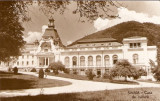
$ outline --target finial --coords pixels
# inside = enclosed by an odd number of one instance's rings
[[[52,16],[49,18],[49,22],[48,27],[53,27],[54,29],[54,20]]]

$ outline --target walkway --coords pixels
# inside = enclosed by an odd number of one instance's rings
[[[53,94],[66,93],[81,92],[92,91],[109,90],[119,89],[130,88],[147,87],[160,87],[160,84],[147,83],[143,82],[139,82],[139,85],[138,85],[116,84],[112,83],[100,82],[87,81],[81,80],[77,80],[65,78],[52,76],[47,76],[48,79],[55,79],[59,80],[68,81],[72,83],[71,85],[64,86],[58,87],[54,87],[39,89],[41,88],[31,89],[15,90],[4,90],[0,91],[0,97],[5,97],[22,96],[32,95],[47,94]],[[39,75],[34,73],[28,72],[23,72],[23,74],[27,74],[37,76]]]

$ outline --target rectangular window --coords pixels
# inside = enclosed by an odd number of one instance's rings
[[[133,43],[130,43],[130,48],[133,48]]]
[[[134,48],[138,47],[137,46],[136,42],[135,44],[134,42]]]
[[[139,43],[137,43],[139,48],[140,46],[141,48],[141,44]]]

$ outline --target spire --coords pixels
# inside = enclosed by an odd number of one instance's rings
[[[51,16],[49,20],[49,22],[48,27],[51,28],[51,27],[54,28],[55,27],[54,24],[54,20],[52,16]]]

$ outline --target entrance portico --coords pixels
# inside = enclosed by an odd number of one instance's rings
[[[48,67],[50,63],[54,62],[55,60],[55,58],[53,54],[51,55],[42,55],[44,56],[40,55],[37,55],[37,66],[39,67],[43,67],[41,68],[45,67]]]

